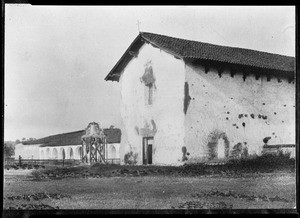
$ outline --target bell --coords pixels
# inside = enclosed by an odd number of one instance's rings
[[[92,124],[90,128],[90,135],[98,135],[98,129],[96,125],[94,124]]]

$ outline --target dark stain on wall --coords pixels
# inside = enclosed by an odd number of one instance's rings
[[[141,82],[143,82],[146,86],[150,86],[154,85],[155,88],[155,83],[156,79],[153,73],[153,69],[152,66],[147,66],[145,69],[145,71],[142,77],[140,78]]]
[[[185,156],[190,154],[187,152],[187,150],[186,146],[183,146],[182,149],[183,157],[182,155],[182,160],[183,162],[188,160],[187,156]]]
[[[248,115],[246,114],[243,115],[246,117],[248,117]]]
[[[267,119],[267,116],[266,115],[262,115],[262,119],[265,119],[263,120]]]
[[[227,120],[230,118],[226,117],[226,121]]]
[[[278,113],[274,112],[274,116],[275,115]]]
[[[229,110],[227,113],[228,114],[230,114]]]
[[[245,122],[244,123],[243,121],[242,126],[245,127]]]
[[[263,140],[263,141],[266,145],[268,142],[271,138],[272,137],[265,137]]]
[[[243,114],[239,114],[238,117],[239,119],[243,117]]]
[[[255,115],[254,114],[249,115],[252,116],[250,117],[254,119],[255,117]]]
[[[184,112],[186,115],[187,111],[191,98],[189,94],[189,87],[188,82],[185,82],[184,91]]]

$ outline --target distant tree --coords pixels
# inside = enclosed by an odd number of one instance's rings
[[[18,138],[15,142],[17,144],[19,144],[21,142]]]
[[[23,136],[22,141],[26,141],[26,138],[24,137]]]
[[[14,145],[10,143],[4,143],[4,156],[7,157],[12,157],[10,156],[14,155]]]

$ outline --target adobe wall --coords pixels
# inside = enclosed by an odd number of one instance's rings
[[[210,69],[206,74],[204,67],[185,64],[186,76],[185,80],[189,85],[189,94],[191,98],[185,118],[185,142],[190,161],[198,161],[205,160],[209,154],[209,145],[218,138],[223,138],[223,143],[228,144],[230,150],[236,143],[241,143],[248,148],[250,154],[256,153],[260,154],[264,143],[263,140],[266,137],[272,137],[267,144],[295,144],[295,86],[294,82],[288,83],[287,79],[282,78],[280,83],[277,78],[272,77],[268,82],[266,76],[261,76],[257,81],[253,74],[248,75],[244,82],[242,72],[237,72],[232,78],[228,69],[222,73],[220,78],[216,69]]]
[[[106,147],[107,151],[105,153],[105,157],[110,159],[113,158],[120,158],[120,143],[111,143],[106,145],[108,146]]]
[[[81,159],[80,153],[79,152],[79,148],[83,147],[81,146],[83,145],[69,145],[67,146],[53,146],[43,147],[39,147],[39,159],[63,159],[63,155],[62,154],[64,149],[65,155],[65,159]],[[71,148],[72,150],[73,155],[71,158]]]
[[[39,144],[37,145],[24,145],[21,143],[20,143],[15,146],[15,159],[18,160],[19,158],[19,154],[22,158],[23,159],[39,159]]]
[[[121,164],[125,164],[124,159],[125,155],[132,151],[132,158],[136,159],[136,164],[142,164],[142,138],[146,136],[154,136],[153,155],[153,164],[170,164],[175,165],[180,163],[182,154],[181,151],[184,141],[184,116],[183,109],[184,87],[184,65],[182,60],[177,59],[172,55],[153,47],[148,44],[144,44],[140,50],[138,56],[132,59],[123,72],[120,79],[121,91],[121,114],[123,122],[121,146],[120,151]],[[147,62],[152,68],[155,79],[155,86],[153,96],[153,105],[147,105],[145,99],[145,85],[141,79],[145,71]]]

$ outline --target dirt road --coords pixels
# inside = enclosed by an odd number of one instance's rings
[[[294,173],[266,174],[259,176],[234,177],[236,178],[216,176],[183,177],[161,176],[90,178],[65,178],[57,180],[51,179],[44,181],[32,181],[28,176],[29,171],[27,172],[22,171],[18,172],[12,170],[5,172],[4,185],[4,208],[9,209],[26,207],[30,209],[36,209],[35,205],[43,205],[38,208],[43,208],[62,209],[187,209],[230,209],[280,209],[284,208],[291,209],[295,208],[295,194],[296,178]]]

